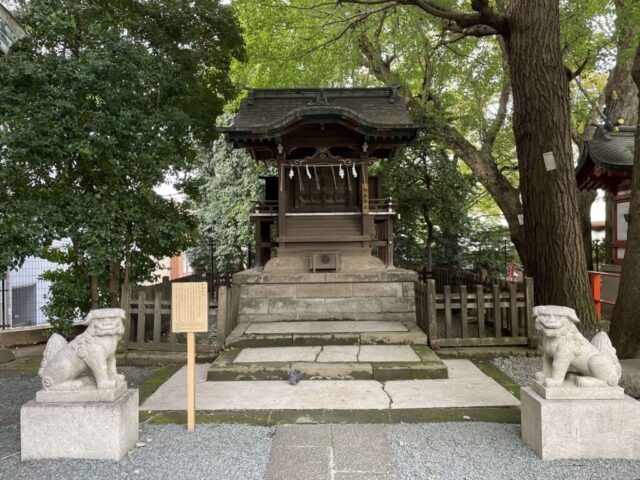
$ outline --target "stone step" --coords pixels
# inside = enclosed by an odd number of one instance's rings
[[[520,401],[494,380],[486,375],[468,360],[444,360],[450,376],[445,379],[403,380],[382,382],[374,380],[303,380],[295,387],[283,380],[259,381],[206,381],[208,364],[196,364],[196,407],[198,412],[243,413],[258,411],[271,415],[280,412],[315,411],[324,413],[326,417],[335,411],[347,411],[350,419],[358,411],[403,411],[409,414],[417,409],[459,408],[456,418],[462,421],[463,415],[471,415],[467,409],[474,407],[518,407]],[[183,411],[185,407],[186,383],[186,367],[183,367],[144,402],[141,407],[141,411]]]
[[[211,365],[207,377],[207,381],[276,380],[287,380],[289,368],[300,374],[303,380],[375,380],[440,379],[447,378],[447,367],[429,347],[414,345],[354,345],[344,346],[327,345],[319,346],[231,349],[225,352]]]
[[[397,344],[408,345],[426,345],[428,336],[413,322],[375,321],[346,321],[292,321],[240,323],[226,340],[226,347],[245,348],[292,346],[353,345]]]

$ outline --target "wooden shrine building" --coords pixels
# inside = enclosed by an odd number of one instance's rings
[[[592,139],[586,141],[576,169],[577,183],[579,189],[603,189],[612,194],[613,200],[607,215],[612,231],[613,265],[621,265],[623,262],[627,239],[628,218],[631,187],[631,181],[634,159],[633,147],[636,127],[619,126],[610,128],[599,126]]]
[[[237,148],[245,148],[255,160],[273,167],[278,175],[264,177],[266,197],[257,202],[253,218],[256,234],[256,267],[269,271],[368,270],[393,266],[393,221],[395,214],[390,199],[382,196],[381,183],[377,177],[369,175],[368,168],[374,161],[391,157],[396,147],[404,145],[416,138],[417,128],[412,123],[403,100],[394,88],[343,89],[283,89],[251,90],[241,104],[233,125],[222,129],[227,140]],[[381,262],[377,262],[370,256],[373,248]]]
[[[240,285],[239,321],[309,320],[328,319],[390,319],[415,321],[412,283],[417,274],[393,267],[393,222],[396,217],[391,200],[383,197],[381,181],[368,172],[374,162],[391,158],[395,150],[416,138],[418,130],[411,120],[404,101],[395,88],[353,88],[317,89],[272,89],[250,90],[240,106],[232,126],[222,128],[226,139],[236,148],[245,148],[257,162],[264,162],[275,174],[265,177],[265,197],[257,202],[252,218],[256,228],[256,268],[234,275],[234,284]]]

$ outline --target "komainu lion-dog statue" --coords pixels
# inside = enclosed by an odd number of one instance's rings
[[[96,388],[101,391],[116,388],[117,384],[124,381],[124,376],[117,373],[115,356],[118,343],[125,330],[123,322],[125,315],[124,310],[115,308],[94,310],[89,313],[86,321],[88,325],[87,330],[68,343],[60,334],[53,334],[48,341],[43,355],[43,359],[38,374],[42,380],[42,384],[45,390],[68,391],[76,391],[88,388]]]
[[[578,331],[576,324],[580,323],[574,309],[561,306],[548,305],[535,307],[533,311],[536,329],[542,333],[543,339],[543,370],[535,374],[535,379],[545,387],[561,386],[566,379],[572,381],[579,387],[601,387],[617,385],[621,375],[621,366],[617,358],[615,350],[606,332],[599,332],[590,342]]]

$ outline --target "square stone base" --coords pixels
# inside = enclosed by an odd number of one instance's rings
[[[521,389],[521,426],[523,443],[532,448],[541,459],[592,458],[615,458],[640,459],[640,403],[627,396],[620,399],[601,400],[597,399],[544,399],[529,387]]]
[[[119,460],[126,456],[128,451],[134,447],[138,439],[139,424],[138,419],[139,398],[138,389],[130,389],[113,402],[89,402],[43,403],[32,400],[21,407],[21,457],[23,461],[50,458],[66,458]]]
[[[265,273],[252,270],[237,273],[233,275],[233,283],[239,287],[238,323],[246,323],[284,321],[348,320],[389,321],[416,321],[415,313],[414,284],[418,274],[411,271],[399,269],[372,272],[294,273]]]

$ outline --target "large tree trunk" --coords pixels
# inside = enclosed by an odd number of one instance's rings
[[[590,270],[594,270],[593,253],[592,242],[591,209],[593,202],[597,196],[597,190],[584,190],[579,192],[578,193],[578,206],[580,219],[580,223],[587,267]]]
[[[627,243],[617,299],[612,314],[610,336],[620,358],[632,358],[640,352],[640,166],[640,124],[635,139],[635,153],[631,196],[629,212],[630,218],[627,235]],[[640,86],[640,44],[637,49],[633,69],[633,75],[636,85]]]
[[[535,300],[537,304],[557,304],[574,308],[583,322],[583,328],[592,329],[597,325],[586,266],[577,201],[577,189],[572,159],[568,78],[562,60],[559,37],[559,6],[557,0],[512,0],[509,5],[509,33],[506,38],[513,95],[513,120],[519,166],[527,250],[525,272],[535,278]],[[556,169],[547,171],[543,156],[552,152],[555,159]]]
[[[615,0],[616,16],[616,63],[609,75],[605,89],[605,105],[604,114],[614,125],[621,119],[628,125],[636,125],[638,121],[638,112],[639,104],[638,89],[632,76],[632,71],[634,62],[633,55],[628,54],[635,48],[638,26],[635,21],[630,21],[633,17],[632,12],[633,6],[631,1]]]
[[[120,306],[120,262],[116,260],[109,261],[109,306],[112,308],[116,308]]]

